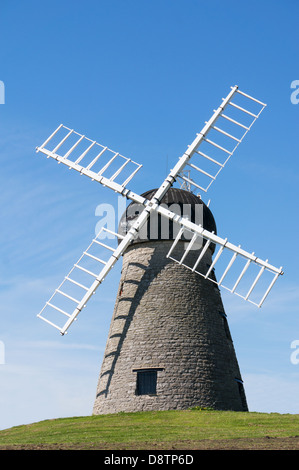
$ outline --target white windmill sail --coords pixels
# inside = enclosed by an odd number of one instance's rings
[[[239,90],[238,86],[234,86],[218,108],[181,157],[155,194],[152,200],[159,203],[170,187],[178,178],[183,180],[190,187],[194,186],[206,192],[229,160],[266,105],[260,101]],[[61,124],[57,128],[36,151],[44,154],[90,178],[139,203],[143,204],[145,199],[126,188],[127,185],[139,170],[141,165],[69,128]],[[258,108],[250,110],[232,101],[238,96],[251,103],[255,104]],[[230,148],[220,140],[221,137],[234,143],[234,147]],[[222,124],[218,125],[220,119],[228,123],[233,129],[227,128]],[[191,171],[192,175],[187,177],[184,171],[187,166]],[[215,156],[210,149],[206,151],[205,145],[219,152]],[[236,112],[237,116],[228,112],[229,107]],[[238,135],[235,128],[242,129],[242,134]],[[200,184],[196,181],[199,176],[204,181]],[[214,131],[218,136],[210,137]],[[204,182],[205,177],[209,180]]]
[[[123,239],[122,236],[103,227],[75,264],[40,312],[37,316],[59,330],[63,335],[77,317],[106,275],[117,260],[117,256],[112,256],[111,252],[114,254],[116,250],[115,247],[102,242],[102,235],[104,231],[114,235],[116,239]],[[109,254],[108,260],[107,253]]]
[[[230,159],[254,123],[260,115],[266,104],[240,91],[236,85],[225,99],[224,97],[222,103],[218,108],[206,124],[185,154],[186,158],[186,162],[183,168],[178,172],[177,177],[189,185],[202,191],[207,192],[211,185]],[[184,171],[185,168],[189,170],[188,177]],[[239,104],[240,97],[242,106]]]
[[[264,260],[234,244],[205,229],[201,226],[197,225],[182,217],[178,216],[176,221],[180,227],[176,237],[167,255],[167,257],[196,273],[259,307],[261,307],[266,298],[279,276],[283,274],[282,267],[278,268],[270,264],[268,260]],[[203,265],[200,262],[203,258],[207,250],[212,244],[218,249],[210,266],[205,265],[205,269],[201,271]],[[269,272],[270,281],[265,287],[263,284],[264,290],[259,290],[259,300],[255,301],[251,298],[261,283],[262,276]],[[188,255],[195,245],[202,247],[198,252],[197,260],[192,259],[192,263],[188,263]],[[181,249],[180,256],[174,255],[174,250],[184,235],[184,240],[190,240],[186,248],[185,243],[181,245]],[[214,275],[214,271],[216,264],[221,266],[219,281],[217,281]],[[253,265],[258,270],[253,272]],[[230,284],[225,282],[230,278]],[[237,290],[242,286],[242,291]]]
[[[101,229],[94,239],[75,264],[40,312],[37,316],[59,330],[63,336],[93,295],[99,286],[124,252],[148,218],[148,211],[145,209],[131,227],[126,236],[124,237],[103,227]],[[102,236],[103,232],[108,232],[114,236],[116,240],[121,240],[117,248],[102,242]],[[55,320],[58,312],[60,320],[58,325],[53,318],[55,313]],[[61,317],[67,318],[62,325],[61,321]],[[110,256],[107,258],[107,251]]]
[[[122,239],[116,249],[100,242],[100,234],[98,234],[47,303],[38,316],[56,328],[64,334],[90,299],[111,269],[136,236],[152,212],[156,211],[165,217],[179,224],[180,230],[169,252],[168,257],[214,282],[241,296],[246,300],[261,306],[277,278],[282,272],[282,268],[276,268],[252,254],[223,239],[167,209],[160,203],[177,178],[182,179],[189,187],[194,186],[206,192],[230,158],[266,105],[260,101],[242,92],[235,85],[226,97],[182,156],[150,200],[143,197],[130,190],[126,186],[140,169],[141,165],[115,152],[61,124],[36,150],[81,173],[119,193],[123,196],[144,206],[144,209],[135,221],[126,236],[122,238],[119,234],[114,234],[117,239]],[[275,276],[258,303],[251,301],[250,296],[266,270]],[[199,272],[196,268],[211,242],[219,248],[212,264],[206,272]],[[237,288],[251,264],[256,265],[260,269],[245,295],[238,294]],[[246,260],[246,264],[232,287],[227,287],[224,283],[238,256]],[[211,274],[215,265],[227,250],[234,255],[224,269],[219,281],[215,280]],[[189,244],[179,260],[173,257],[173,252],[184,230],[192,234]],[[188,253],[198,239],[205,239],[206,243],[202,249],[197,262],[192,267],[187,264]],[[50,308],[52,314],[57,312],[68,318],[61,327],[55,323],[44,312]],[[111,256],[105,261],[99,255],[90,253],[97,244],[109,251]],[[254,104],[257,109],[251,110],[232,100],[238,96]],[[80,272],[91,276],[87,285],[74,278],[74,274]],[[233,148],[229,148],[211,135],[214,131],[218,137],[227,138],[234,143]],[[198,176],[208,179],[206,183],[195,181],[194,177],[186,177],[186,167]],[[96,272],[80,264],[87,259],[97,262]],[[221,119],[232,127],[241,129],[241,136],[223,125],[219,126],[217,121]],[[70,284],[81,289],[81,295],[70,293],[65,287]],[[56,302],[57,298],[70,301],[73,307],[67,309]],[[206,153],[205,144],[220,152],[217,156]],[[241,114],[243,119],[227,112],[229,107]],[[207,169],[203,163],[211,164],[215,169]],[[197,157],[203,157],[201,164],[196,161]],[[244,116],[250,119],[245,121]]]
[[[62,163],[70,168],[75,170],[106,186],[120,193],[132,179],[142,166],[130,159],[112,150],[61,124],[60,124],[56,130],[50,135],[42,145],[36,148],[36,152],[41,152],[47,156],[55,159],[58,163]]]

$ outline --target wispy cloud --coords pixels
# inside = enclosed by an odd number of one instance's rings
[[[40,340],[35,341],[18,342],[18,347],[35,349],[44,350],[53,350],[57,351],[61,349],[74,350],[99,351],[104,349],[93,344],[83,343],[64,343],[60,341]]]

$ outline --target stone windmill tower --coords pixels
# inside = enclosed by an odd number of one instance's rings
[[[148,222],[142,237],[137,237],[124,253],[122,272],[116,302],[97,390],[93,413],[98,414],[126,411],[182,409],[194,406],[212,407],[216,409],[246,411],[247,406],[240,373],[218,286],[190,271],[166,257],[174,240],[173,226],[163,228],[155,219]],[[162,202],[170,208],[186,216],[191,213],[191,220],[195,223],[195,216],[203,220],[203,227],[212,232],[216,232],[216,225],[211,212],[199,197],[182,189],[170,188]],[[120,223],[120,232],[124,234],[124,224],[128,218],[132,222],[139,212],[136,204],[132,203]],[[211,265],[215,245],[209,247],[201,261],[203,269]],[[177,250],[184,252],[184,240],[179,240]],[[192,250],[191,257],[196,261],[200,250]],[[150,200],[156,190],[142,194]]]
[[[191,192],[174,187],[176,180],[181,179],[187,186],[206,192],[230,158],[264,108],[263,103],[242,92],[235,85],[159,187],[141,195],[127,189],[127,184],[142,166],[62,125],[36,150],[104,185],[132,201],[122,218],[117,234],[103,227],[37,316],[56,328],[64,335],[118,260],[123,257],[122,273],[94,404],[94,413],[106,413],[158,409],[182,409],[194,406],[212,407],[216,409],[246,411],[247,405],[241,377],[220,293],[220,286],[260,307],[279,276],[283,273],[281,268],[277,268],[218,235],[213,215],[202,199]],[[185,174],[186,167],[200,178],[200,184]],[[259,285],[267,273],[271,278],[261,292]],[[238,98],[252,103],[257,108],[248,110]],[[63,325],[58,324],[55,315],[66,318]],[[116,247],[111,245],[111,234],[117,243]],[[218,275],[217,279],[214,270],[216,262]],[[242,115],[231,114],[229,109]]]

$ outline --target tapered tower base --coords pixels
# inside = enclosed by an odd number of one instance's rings
[[[240,373],[219,290],[215,284],[166,258],[172,242],[159,240],[143,242],[132,245],[123,256],[123,266],[119,288],[99,379],[93,413],[98,414],[114,413],[125,411],[186,409],[194,406],[209,407],[220,410],[248,411]],[[209,248],[201,263],[211,264],[212,254]],[[178,243],[176,250],[182,250],[183,241]],[[197,258],[198,250],[189,255]]]

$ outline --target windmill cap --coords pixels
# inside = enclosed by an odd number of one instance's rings
[[[208,207],[200,197],[188,191],[181,189],[172,187],[167,192],[160,203],[165,207],[179,215],[187,218],[194,223],[201,225],[207,230],[216,233],[216,224],[212,213]],[[162,240],[173,240],[178,232],[178,226],[174,227],[172,221],[163,217],[156,212],[152,212],[146,224],[141,229],[137,237],[132,243],[138,243],[147,241]],[[145,207],[132,201],[128,206],[126,210],[121,217],[118,229],[119,234],[125,236],[131,226]],[[151,200],[157,189],[153,189],[141,194],[144,198]]]

